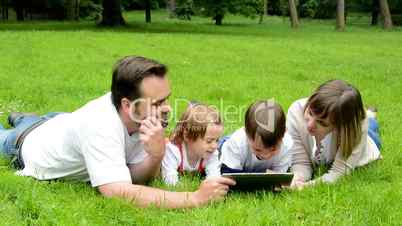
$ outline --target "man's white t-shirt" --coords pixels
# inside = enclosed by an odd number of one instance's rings
[[[222,146],[221,151],[221,155],[220,159],[221,163],[232,169],[241,170],[245,172],[265,172],[267,169],[278,172],[286,172],[289,168],[291,164],[291,160],[289,150],[293,143],[291,138],[286,132],[282,142],[280,152],[268,160],[259,160],[253,152],[248,141],[244,126],[233,133],[230,137]]]
[[[191,166],[188,161],[187,154],[188,150],[184,144],[182,147],[183,154],[181,155],[179,147],[169,142],[166,146],[166,152],[163,160],[161,170],[163,179],[166,184],[171,185],[176,185],[179,180],[179,175],[178,168],[183,160],[183,170],[186,172],[193,172],[198,171],[201,163],[201,160],[198,161],[195,166]],[[209,177],[220,176],[220,163],[218,157],[218,149],[211,154],[209,158],[202,161],[202,163],[205,169],[205,173],[207,178]]]
[[[28,134],[24,141],[21,149],[25,167],[22,171],[18,172],[19,175],[30,176],[40,180],[47,180],[60,178],[70,180],[90,181],[93,187],[115,182],[132,182],[128,164],[134,164],[142,162],[147,155],[142,145],[139,140],[138,133],[129,136],[126,128],[123,124],[117,111],[112,101],[110,92],[103,96],[88,103],[84,106],[74,112],[61,114],[49,120]]]

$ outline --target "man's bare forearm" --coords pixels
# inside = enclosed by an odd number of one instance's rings
[[[195,199],[194,192],[175,192],[165,191],[160,189],[148,187],[140,185],[134,185],[126,183],[112,183],[114,184],[104,185],[99,187],[100,192],[105,196],[110,197],[119,197],[127,200],[134,203],[137,207],[145,207],[154,206],[162,208],[167,208],[171,209],[176,208],[187,208],[196,207],[201,204]]]

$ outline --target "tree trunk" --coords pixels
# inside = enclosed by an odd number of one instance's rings
[[[65,19],[68,20],[75,20],[76,18],[76,14],[75,16],[76,10],[76,0],[65,0],[64,3],[65,15]]]
[[[106,26],[115,26],[126,25],[126,23],[123,17],[122,16],[121,8],[121,4],[120,0],[103,0],[102,7],[103,5],[102,20],[99,25]]]
[[[259,22],[257,23],[262,24],[264,17],[264,13],[260,13],[259,18]]]
[[[290,13],[291,27],[294,28],[298,28],[299,24],[297,11],[295,2],[294,0],[290,0],[288,1]]]
[[[339,31],[344,31],[345,29],[345,5],[344,0],[337,0],[337,4],[336,19],[336,29]]]
[[[145,19],[146,23],[151,23],[151,0],[145,0]]]
[[[176,16],[176,12],[175,14],[176,8],[176,1],[174,0],[167,0],[166,5],[167,5],[167,9],[169,14],[169,18],[175,18]]]
[[[17,21],[24,21],[24,0],[15,0],[14,3],[15,10],[17,19]]]
[[[381,11],[382,17],[383,15],[384,22],[383,27],[384,25],[384,29],[391,29],[393,26],[390,12],[387,0],[379,0],[379,3]]]
[[[79,15],[80,11],[80,0],[75,0],[76,4],[75,5],[75,20],[79,20],[80,18],[80,13]]]
[[[219,14],[215,15],[213,19],[215,20],[215,25],[222,25],[223,15]]]
[[[4,20],[8,20],[8,10],[9,4],[8,6],[8,1],[4,0],[0,0],[0,4],[2,19]]]
[[[375,26],[376,25],[378,24],[379,10],[379,0],[373,0],[372,5],[373,3],[372,12],[372,16],[371,25]]]

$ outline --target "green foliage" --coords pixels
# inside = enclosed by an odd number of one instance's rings
[[[180,19],[191,20],[191,16],[194,15],[194,11],[193,0],[176,0],[176,5],[175,12],[176,16]]]
[[[279,0],[269,0],[268,3],[268,8],[267,10],[269,15],[283,15],[283,13],[281,3],[283,1]],[[286,5],[288,4],[287,1],[283,3]]]
[[[81,0],[80,3],[80,9],[79,14],[80,12],[80,18],[88,20],[95,20],[95,21],[100,19],[102,14],[103,9],[101,5],[99,4],[95,4],[93,1],[89,0]]]
[[[198,9],[198,12],[202,15],[209,17],[213,17],[214,18],[219,15],[223,16],[228,13],[228,8],[230,1],[231,0],[194,0],[195,4]]]
[[[198,12],[202,15],[209,17],[211,17],[215,20],[223,19],[224,16],[229,13],[236,15],[242,15],[247,17],[254,18],[258,15],[263,14],[263,0],[195,0],[196,5],[198,8]]]
[[[254,18],[258,15],[263,14],[264,6],[264,1],[262,0],[232,0],[229,8],[229,12],[233,14],[235,14],[242,15],[247,17]]]
[[[402,0],[388,0],[389,6],[392,13],[397,14],[402,14]]]
[[[312,18],[325,19],[334,18],[336,14],[336,1],[332,0],[300,0],[299,5],[299,9],[300,17],[308,17]]]
[[[121,0],[122,7],[126,10],[141,10],[145,9],[145,1],[143,0]],[[157,9],[164,8],[166,5],[164,0],[151,0],[151,9]]]

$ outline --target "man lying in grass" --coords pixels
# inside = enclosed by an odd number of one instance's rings
[[[70,180],[90,181],[91,185],[97,188],[101,194],[107,197],[119,197],[129,200],[141,207],[152,205],[168,208],[184,208],[201,206],[209,202],[222,199],[226,194],[230,185],[234,185],[234,181],[227,178],[218,177],[205,179],[196,192],[170,192],[141,185],[158,175],[165,150],[164,128],[167,123],[167,115],[170,111],[170,107],[167,101],[170,95],[170,86],[166,75],[167,71],[166,66],[150,59],[129,56],[122,59],[116,64],[113,73],[111,92],[88,103],[84,106],[72,113],[50,114],[41,117],[30,114],[14,113],[9,116],[9,124],[15,128],[7,130],[0,126],[0,136],[1,152],[10,157],[14,157],[16,166],[20,175],[33,177],[39,180],[63,179]]]

